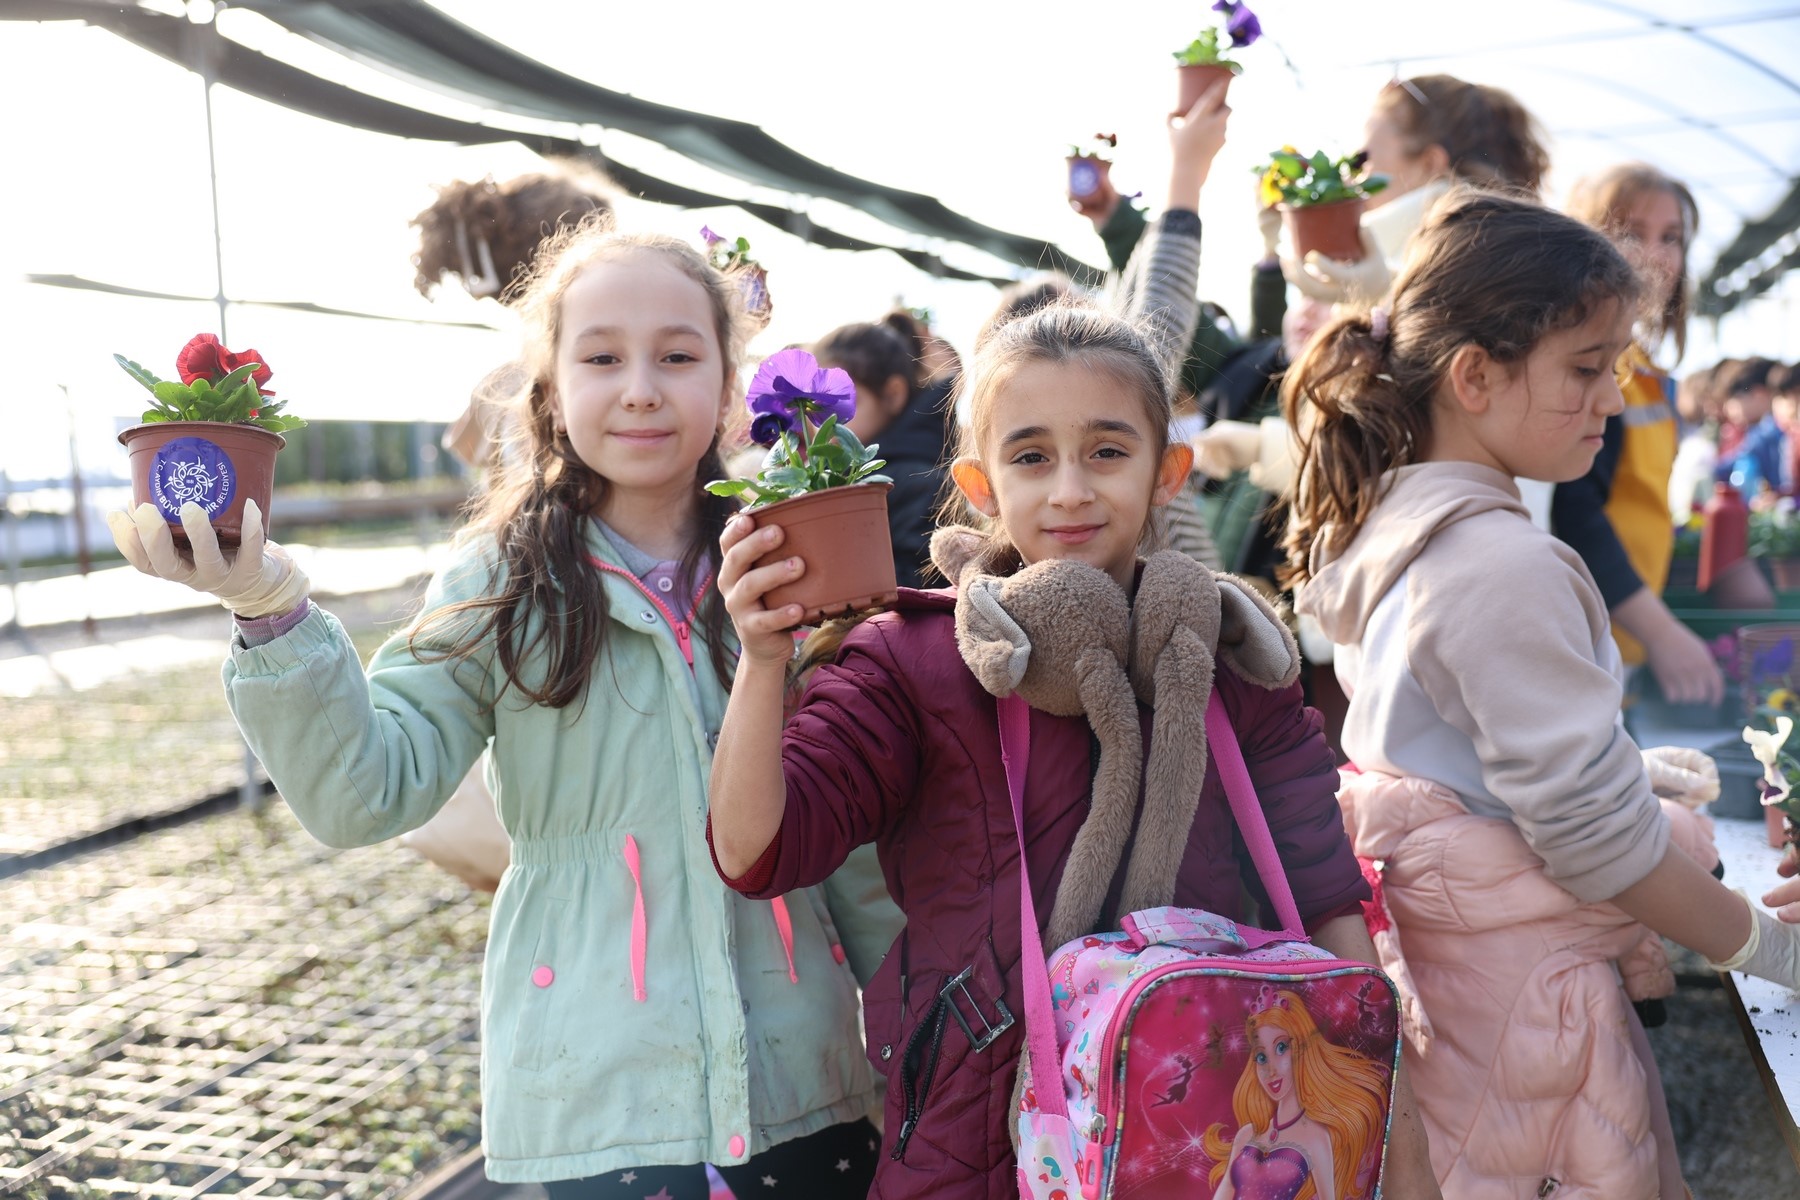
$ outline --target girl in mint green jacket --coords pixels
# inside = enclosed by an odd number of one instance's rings
[[[745,901],[718,881],[705,841],[706,783],[737,651],[713,583],[720,532],[734,505],[704,494],[699,483],[724,475],[719,453],[740,355],[734,287],[689,246],[670,239],[614,235],[590,223],[545,246],[522,302],[530,379],[514,424],[522,450],[490,486],[482,511],[430,587],[421,616],[362,667],[338,620],[308,601],[306,578],[247,506],[243,546],[226,559],[199,505],[182,506],[193,554],[176,551],[166,518],[151,505],[108,517],[120,549],[140,569],[217,595],[239,618],[224,683],[239,726],[303,825],[326,844],[349,847],[386,840],[426,823],[490,744],[490,782],[513,855],[494,902],[482,997],[484,1144],[491,1179],[546,1182],[553,1200],[706,1196],[705,1162],[715,1163],[740,1196],[863,1197],[872,1176],[878,1136],[866,1118],[877,1083],[861,1043],[856,969],[867,977],[901,923],[869,857],[823,886],[768,902]]]

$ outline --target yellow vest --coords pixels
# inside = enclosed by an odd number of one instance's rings
[[[1622,449],[1604,511],[1635,572],[1652,593],[1660,596],[1667,581],[1673,546],[1672,514],[1668,501],[1668,487],[1679,439],[1678,423],[1667,393],[1668,377],[1635,344],[1621,361],[1624,436]],[[1614,634],[1625,664],[1642,664],[1647,658],[1642,644],[1615,625]]]

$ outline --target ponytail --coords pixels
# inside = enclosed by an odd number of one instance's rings
[[[1310,548],[1317,537],[1328,535],[1343,545],[1353,538],[1380,497],[1381,479],[1388,470],[1418,461],[1430,434],[1430,390],[1402,388],[1393,373],[1391,317],[1383,308],[1340,318],[1319,332],[1283,379],[1281,402],[1284,417],[1298,435],[1302,458],[1295,488],[1297,498],[1283,546],[1290,556],[1292,582],[1309,579]]]

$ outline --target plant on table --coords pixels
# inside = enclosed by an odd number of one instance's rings
[[[1777,591],[1790,592],[1800,588],[1800,532],[1800,516],[1796,515],[1795,499],[1781,496],[1770,509],[1751,509],[1748,518],[1747,543],[1748,556],[1766,564]]]
[[[1763,805],[1780,813],[1787,843],[1791,845],[1796,841],[1796,821],[1800,821],[1800,760],[1787,748],[1796,717],[1800,715],[1800,695],[1787,685],[1787,678],[1794,664],[1794,642],[1785,637],[1774,645],[1758,651],[1750,667],[1747,685],[1755,696],[1752,723],[1743,729],[1742,736],[1765,771],[1761,783]],[[1779,680],[1779,685],[1762,690],[1755,687],[1758,680]]]

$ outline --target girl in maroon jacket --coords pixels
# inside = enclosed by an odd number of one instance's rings
[[[1215,687],[1234,725],[1300,912],[1318,944],[1345,958],[1375,961],[1358,904],[1368,893],[1340,823],[1334,757],[1294,681],[1299,659],[1285,628],[1253,590],[1170,551],[1139,560],[1157,510],[1182,488],[1193,452],[1167,436],[1172,409],[1165,360],[1187,346],[1199,237],[1196,199],[1224,132],[1222,93],[1173,124],[1170,198],[1142,272],[1126,271],[1135,322],[1085,307],[1055,307],[1003,325],[982,340],[962,384],[971,419],[951,475],[984,527],[939,531],[933,560],[956,589],[901,592],[897,609],[815,642],[802,661],[820,661],[784,730],[784,692],[799,609],[764,607],[763,596],[807,569],[796,557],[754,570],[783,534],[740,518],[725,530],[719,584],[743,650],[713,764],[710,836],[719,873],[742,894],[770,897],[825,877],[858,845],[875,842],[889,889],[909,923],[864,993],[867,1053],[886,1078],[884,1145],[872,1196],[989,1200],[1016,1195],[1010,1100],[1023,1038],[1023,978],[1045,964],[1021,961],[1019,873],[1023,869],[1046,917],[1045,946],[1113,926],[1128,911],[1174,903],[1247,919],[1246,900],[1266,904],[1207,756],[1202,715]],[[1032,704],[1022,863],[999,745],[996,696],[1017,694]],[[1419,1124],[1402,1085],[1384,1190],[1399,1200],[1437,1197]]]
[[[744,648],[713,766],[711,834],[720,875],[746,895],[775,895],[823,878],[856,846],[872,840],[908,925],[864,995],[868,1055],[888,1079],[883,1153],[872,1196],[999,1199],[1016,1193],[1008,1104],[1022,1041],[1022,973],[1045,966],[1021,961],[1017,873],[1021,869],[997,732],[995,670],[1026,692],[1032,654],[1078,659],[1083,622],[1061,622],[1009,654],[968,635],[971,621],[1007,621],[994,605],[1030,609],[1029,583],[1078,563],[1118,588],[1124,628],[1099,631],[1122,662],[1140,649],[1127,644],[1164,621],[1148,608],[1153,574],[1192,571],[1190,594],[1210,597],[1210,642],[1181,683],[1186,704],[1217,688],[1230,713],[1302,916],[1318,943],[1344,958],[1375,960],[1357,903],[1368,894],[1346,840],[1335,799],[1337,775],[1317,714],[1303,706],[1286,629],[1249,589],[1168,552],[1139,560],[1154,511],[1180,489],[1192,451],[1167,439],[1170,396],[1154,355],[1130,323],[1088,308],[1052,308],[1003,326],[980,348],[966,382],[971,420],[952,476],[985,529],[939,532],[933,550],[959,590],[902,591],[898,609],[857,625],[813,676],[784,730],[783,690],[798,608],[765,608],[762,596],[806,570],[797,558],[752,569],[783,535],[740,518],[725,531],[720,585]],[[1056,934],[1107,928],[1147,897],[1134,889],[1140,858],[1164,857],[1170,866],[1147,899],[1245,917],[1243,895],[1263,903],[1216,774],[1209,769],[1184,831],[1151,837],[1152,814],[1163,812],[1155,741],[1130,787],[1131,836],[1097,875],[1078,843],[1116,773],[1094,754],[1099,715],[1055,716],[1033,704],[1023,866]],[[1398,1095],[1387,1194],[1437,1197],[1409,1094]],[[1076,923],[1058,931],[1072,894],[1091,898]],[[1140,721],[1153,726],[1156,712],[1138,687]]]
[[[1022,1037],[1022,972],[1044,966],[1021,961],[1017,899],[1019,859],[998,739],[995,693],[1015,689],[1030,700],[1032,656],[1078,663],[1092,639],[1126,663],[1149,651],[1134,643],[1167,626],[1168,586],[1150,580],[1182,579],[1178,608],[1207,596],[1211,609],[1195,622],[1205,651],[1183,679],[1155,682],[1191,706],[1215,686],[1231,715],[1301,913],[1318,943],[1343,957],[1374,961],[1358,904],[1367,894],[1336,809],[1337,774],[1316,714],[1303,706],[1287,632],[1249,588],[1168,552],[1139,560],[1155,509],[1175,495],[1190,468],[1191,449],[1167,439],[1171,401],[1155,356],[1130,323],[1085,307],[1050,308],[1002,327],[979,350],[966,382],[971,420],[952,474],[966,502],[987,519],[981,531],[940,531],[933,552],[959,590],[902,593],[898,610],[858,624],[813,677],[784,730],[783,689],[797,609],[764,607],[762,596],[805,571],[796,558],[753,570],[782,534],[739,520],[726,530],[720,584],[744,649],[713,767],[711,833],[720,874],[746,895],[775,895],[825,876],[858,844],[875,841],[889,887],[909,923],[864,996],[868,1054],[888,1079],[884,1149],[873,1196],[1000,1198],[1016,1192],[1007,1116]],[[1050,915],[1046,944],[1110,926],[1131,909],[1170,903],[1244,917],[1244,894],[1263,904],[1215,772],[1170,826],[1156,737],[1134,738],[1124,843],[1096,857],[1081,847],[1119,773],[1099,755],[1106,715],[1077,707],[1060,717],[1033,703],[1023,868]],[[1093,630],[1078,614],[1034,627],[1029,615],[1056,601],[1030,591],[1070,584],[1116,586],[1121,628]],[[1397,1108],[1388,1194],[1435,1196],[1420,1131],[1404,1089]],[[973,631],[1016,620],[1016,645],[996,650]],[[1147,734],[1156,720],[1155,690],[1132,672]]]

